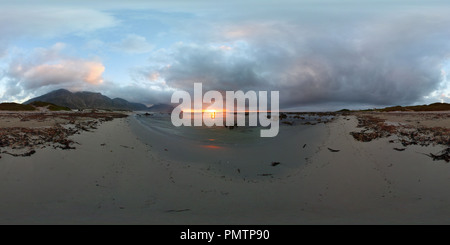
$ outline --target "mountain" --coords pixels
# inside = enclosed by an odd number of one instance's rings
[[[143,104],[129,102],[126,100],[119,98],[112,99],[99,93],[89,92],[86,91],[82,92],[77,92],[73,93],[67,90],[63,89],[59,89],[29,100],[23,104],[29,104],[36,101],[39,101],[51,103],[62,106],[68,107],[72,109],[85,109],[89,108],[96,109],[124,110],[148,110],[149,108]]]
[[[174,106],[166,104],[156,104],[154,105],[150,107],[149,106],[149,111],[156,112],[168,112],[166,113],[172,112],[172,111],[174,108]]]

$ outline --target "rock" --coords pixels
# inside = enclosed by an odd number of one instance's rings
[[[332,148],[326,148],[331,152],[338,152],[341,150],[330,149]]]
[[[407,148],[393,148],[394,150],[399,151],[403,151]]]
[[[273,162],[272,161],[271,166],[276,166],[280,164],[280,162]]]

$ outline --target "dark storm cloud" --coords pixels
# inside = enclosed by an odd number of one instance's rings
[[[163,54],[170,65],[163,67],[151,67],[146,70],[149,74],[157,71],[170,87],[186,90],[192,89],[194,82],[203,82],[204,89],[225,90],[279,90],[282,107],[292,107],[304,105],[327,103],[384,105],[415,103],[436,89],[442,81],[441,72],[442,65],[449,57],[450,20],[441,10],[433,13],[404,12],[397,15],[372,16],[365,19],[345,19],[332,23],[324,21],[306,26],[301,18],[288,23],[275,21],[238,23],[225,26],[218,30],[215,37],[222,36],[223,44],[177,44],[170,51]]]

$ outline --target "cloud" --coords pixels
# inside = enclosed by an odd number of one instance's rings
[[[2,7],[0,10],[0,23],[8,23],[0,25],[0,33],[4,36],[26,36],[53,37],[68,34],[80,34],[95,31],[102,28],[112,27],[119,22],[114,17],[106,13],[90,9],[77,8],[73,9],[68,8],[40,7],[37,6],[32,8],[18,7]]]
[[[34,40],[41,38],[47,39],[52,38],[61,38],[70,35],[82,36],[96,31],[101,29],[108,28],[118,25],[119,21],[111,15],[107,13],[91,9],[87,9],[79,7],[75,8],[43,6],[14,6],[5,4],[0,7],[0,58],[6,53],[8,48],[11,43],[21,38],[27,39],[31,38]]]
[[[174,89],[192,90],[194,82],[203,82],[204,90],[280,90],[281,106],[287,108],[311,108],[316,105],[365,106],[408,104],[419,102],[428,96],[429,100],[448,98],[448,80],[444,80],[441,72],[443,63],[448,63],[450,58],[450,18],[448,14],[449,5],[442,1],[430,3],[399,1],[392,3],[373,1],[359,2],[355,0],[335,1],[287,1],[280,2],[257,1],[212,3],[201,1],[190,3],[159,1],[150,4],[137,1],[124,3],[115,1],[107,6],[100,3],[77,2],[66,1],[56,4],[51,1],[44,1],[46,7],[16,8],[6,6],[0,10],[0,24],[0,37],[0,56],[11,51],[5,49],[9,41],[19,37],[34,38],[39,42],[48,37],[61,38],[66,42],[86,42],[82,54],[88,58],[90,51],[102,56],[114,67],[123,66],[125,70],[130,70],[130,66],[141,62],[144,56],[121,56],[120,52],[148,55],[148,63],[132,70],[130,79],[124,79],[120,71],[113,71],[123,81],[103,81],[104,65],[96,59],[85,59],[64,55],[64,45],[43,49],[36,49],[33,54],[17,57],[6,65],[3,81],[11,92],[20,95],[25,91],[32,93],[38,91],[45,92],[55,87],[95,88],[107,94],[149,104],[161,102],[167,103]],[[127,28],[96,32],[105,28],[117,26],[119,17]],[[103,52],[112,49],[119,52]]]
[[[137,54],[146,53],[152,50],[154,47],[152,44],[148,43],[145,37],[133,34],[129,34],[123,39],[119,42],[115,43],[112,44],[112,47],[117,50],[132,54]]]
[[[155,104],[162,103],[170,103],[171,96],[174,91],[170,89],[155,89],[155,88],[145,84],[122,85],[112,82],[106,82],[99,87],[103,93],[111,98],[119,97],[127,100],[133,102],[137,102],[145,104],[148,106]]]
[[[217,26],[212,39],[204,43],[179,43],[168,49],[154,52],[150,59],[153,63],[141,71],[150,77],[157,73],[171,88],[187,90],[192,89],[194,82],[203,82],[205,90],[279,90],[282,107],[296,107],[332,103],[342,104],[379,105],[408,104],[415,103],[438,88],[442,80],[440,65],[447,61],[450,53],[450,31],[447,27],[450,20],[441,10],[431,14],[410,12],[392,15],[386,14],[354,19],[341,19],[335,23],[325,22],[309,24],[310,19],[303,20],[301,16],[291,21],[247,21],[240,23]]]
[[[47,49],[42,48],[36,49],[30,55],[16,58],[9,65],[3,74],[3,80],[5,80],[4,89],[7,95],[11,98],[21,99],[30,94],[33,95],[40,93],[48,92],[55,89],[64,88],[75,90],[80,90],[97,86],[103,83],[102,75],[105,70],[104,66],[100,61],[92,60],[88,60],[67,56],[61,53],[65,45],[61,43],[58,43]]]
[[[117,97],[123,98],[129,101],[143,103],[147,105],[162,103],[170,103],[170,99],[172,94],[175,90],[167,84],[165,80],[161,78],[159,72],[150,73],[146,70],[144,71],[140,69],[134,69],[132,72],[132,82],[123,84],[119,82],[107,81],[98,87],[107,95],[112,98]]]
[[[105,68],[101,63],[81,60],[62,60],[54,64],[43,64],[30,67],[24,71],[22,66],[12,67],[15,71],[16,78],[20,79],[21,83],[25,89],[31,89],[51,85],[73,84],[79,82],[85,82],[93,85],[102,83],[102,79],[101,76]]]

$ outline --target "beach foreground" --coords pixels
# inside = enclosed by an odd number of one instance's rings
[[[444,160],[433,159],[429,153],[437,154],[449,146],[423,140],[418,143],[391,133],[387,135],[377,134],[373,139],[360,141],[367,135],[355,135],[350,132],[360,132],[361,115],[338,115],[331,122],[314,125],[281,125],[279,136],[263,144],[252,144],[232,149],[191,144],[148,129],[134,114],[126,118],[118,118],[96,125],[96,129],[69,136],[70,141],[78,142],[75,149],[65,149],[50,147],[39,149],[32,155],[17,157],[2,153],[0,161],[0,224],[7,224],[448,224],[450,213],[450,165]],[[391,114],[372,115],[382,119],[398,125],[419,124],[412,120],[423,121],[424,114]],[[447,113],[439,118],[430,118],[430,127],[450,125]]]

